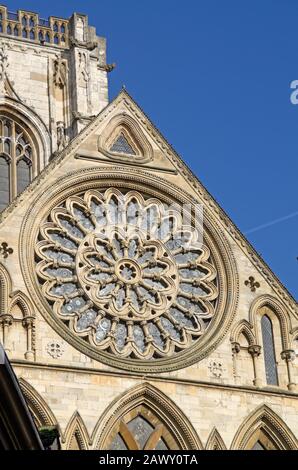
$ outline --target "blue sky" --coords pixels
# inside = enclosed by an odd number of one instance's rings
[[[39,1],[21,0],[5,2],[10,10],[25,9],[38,12],[43,18],[50,15],[68,17],[74,11],[89,14],[89,24],[96,26],[98,34],[108,38],[108,62],[117,62],[117,67],[110,75],[110,99],[115,96],[123,84],[241,230],[292,294],[298,298],[298,248],[297,244],[298,218],[297,180],[298,176],[298,108],[290,102],[290,83],[298,78],[298,2],[294,0],[186,0],[182,2],[171,0],[114,0],[58,2],[54,0],[46,4]]]

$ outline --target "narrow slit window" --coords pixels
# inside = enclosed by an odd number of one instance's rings
[[[24,160],[20,160],[17,165],[17,192],[18,194],[22,192],[28,185],[30,182],[30,167],[28,163]]]
[[[268,385],[278,385],[278,381],[276,360],[274,343],[273,330],[272,323],[270,319],[267,315],[263,315],[261,322],[262,337],[263,341],[264,360],[265,364],[266,380]]]
[[[27,187],[35,173],[35,161],[36,149],[27,127],[23,127],[20,122],[14,121],[6,116],[0,115],[0,212],[19,194]]]
[[[8,205],[10,201],[9,200],[10,196],[9,195],[9,162],[2,156],[0,156],[0,211],[1,211]]]

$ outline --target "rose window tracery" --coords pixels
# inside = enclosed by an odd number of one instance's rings
[[[112,188],[102,192],[93,189],[69,198],[52,209],[46,221],[41,225],[36,249],[38,278],[44,295],[55,317],[68,326],[72,333],[88,341],[93,348],[125,358],[155,359],[176,354],[190,346],[201,337],[208,327],[215,313],[218,294],[217,273],[208,247],[199,243],[199,231],[189,224],[184,224],[178,209],[168,207],[156,198],[145,198],[137,191],[122,192]]]

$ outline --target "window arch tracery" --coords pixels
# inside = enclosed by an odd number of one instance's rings
[[[297,450],[297,439],[282,419],[270,408],[266,405],[261,405],[253,411],[251,413],[243,422],[240,426],[235,435],[231,446],[231,450],[262,450],[253,447],[256,446],[262,445],[266,451],[275,449],[280,450]]]
[[[26,126],[5,114],[0,114],[0,211],[4,209],[16,196],[22,192],[31,181],[36,170],[36,146],[32,137],[26,128]]]
[[[93,449],[109,449],[122,450],[126,449],[137,450],[169,449],[170,450],[203,449],[202,442],[188,419],[174,402],[160,390],[148,382],[144,382],[131,388],[111,403],[100,418],[93,432]]]
[[[47,221],[42,224],[36,251],[40,260],[36,267],[42,290],[55,315],[69,326],[76,335],[83,337],[101,351],[107,351],[117,357],[149,360],[172,356],[189,347],[204,333],[215,313],[218,290],[216,280],[217,272],[212,264],[210,250],[198,242],[198,234],[194,228],[184,225],[178,211],[169,210],[157,199],[145,199],[139,192],[131,191],[125,194],[112,187],[103,193],[94,190],[68,198],[63,205],[53,208]]]
[[[122,418],[111,432],[111,436],[110,443],[108,447],[109,450],[164,450],[177,449],[178,447],[174,437],[166,427],[144,406],[140,406],[126,417]]]

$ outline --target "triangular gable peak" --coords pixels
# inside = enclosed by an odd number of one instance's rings
[[[177,175],[185,182],[180,186],[192,195],[194,199],[203,204],[205,211],[217,226],[229,234],[259,272],[262,278],[267,280],[271,287],[293,312],[297,315],[297,304],[282,284],[216,202],[197,178],[177,154],[126,91],[122,90],[118,96],[87,126],[69,144],[60,154],[54,156],[49,164],[39,175],[0,215],[0,224],[4,222],[10,214],[13,215],[15,209],[21,205],[28,197],[32,198],[39,190],[46,191],[48,181],[50,176],[55,177],[56,170],[61,169],[57,173],[58,178],[70,171],[71,164],[67,165],[66,161],[71,162],[74,158],[83,161],[82,169],[89,165],[103,167],[110,169],[121,164],[135,171],[145,171],[154,174],[164,175],[168,179]],[[129,155],[121,152],[110,151],[113,146],[121,134],[135,152]],[[114,138],[114,143],[110,142]]]

